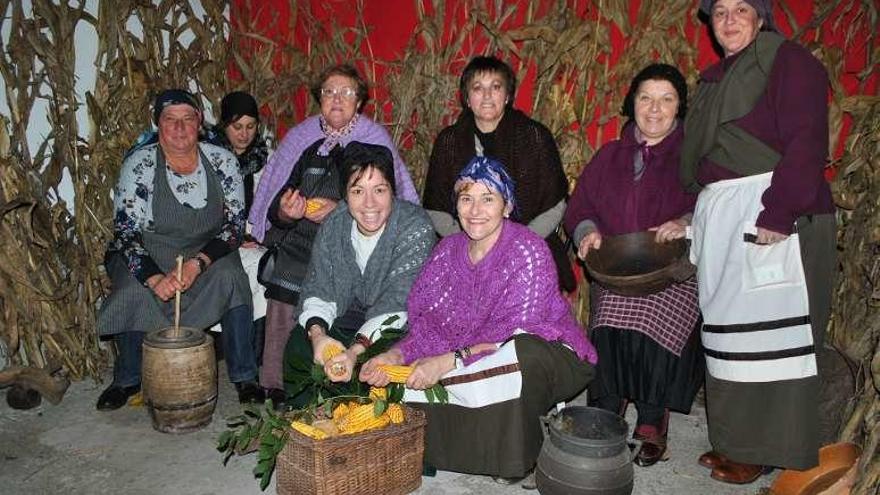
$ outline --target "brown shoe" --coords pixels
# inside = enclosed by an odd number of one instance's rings
[[[711,473],[711,477],[716,480],[727,483],[736,484],[748,484],[753,482],[758,479],[761,475],[771,472],[772,468],[760,465],[738,463],[728,460],[727,462],[713,468]]]
[[[642,467],[648,467],[653,465],[660,461],[665,461],[669,458],[667,450],[667,436],[668,410],[660,427],[652,425],[638,425],[635,430],[634,437],[641,440],[642,444],[633,461],[636,464]]]
[[[634,463],[642,467],[648,467],[653,465],[660,461],[665,461],[669,459],[667,448],[666,438],[660,439],[644,440],[634,460]]]
[[[698,459],[698,463],[702,466],[709,469],[713,469],[718,466],[725,463],[730,462],[727,458],[721,454],[716,452],[714,450],[703,453]]]

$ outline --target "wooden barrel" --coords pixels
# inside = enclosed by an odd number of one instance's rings
[[[550,435],[545,440],[538,458],[535,472],[537,488],[542,495],[628,495],[632,493],[634,475],[630,452],[626,444],[628,426],[625,420],[616,414],[596,408],[577,406],[564,408],[549,424]]]
[[[149,332],[145,337],[143,347],[142,389],[145,403],[150,414],[154,429],[166,433],[188,433],[202,428],[211,422],[217,399],[217,371],[212,338],[199,329],[181,327],[178,335],[171,327]]]

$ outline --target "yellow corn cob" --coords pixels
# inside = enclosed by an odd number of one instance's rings
[[[323,205],[323,201],[319,199],[308,199],[306,202],[305,214],[311,214],[315,212],[320,209]]]
[[[333,410],[332,415],[333,421],[337,421],[344,416],[346,416],[350,411],[349,406],[345,403],[341,403]]]
[[[309,437],[317,440],[321,440],[327,438],[327,434],[323,431],[308,424],[301,422],[297,421],[293,421],[290,426],[295,430]]]
[[[349,406],[349,412],[341,417],[337,421],[337,426],[341,432],[346,432],[347,429],[351,429],[353,426],[369,420],[375,417],[373,403],[367,403],[369,404],[353,405]]]
[[[387,400],[387,393],[386,388],[382,387],[383,388],[371,387],[369,393],[369,398],[375,400]]]
[[[390,418],[387,414],[383,414],[378,417],[373,416],[365,420],[362,420],[358,422],[346,422],[342,425],[339,426],[340,432],[344,434],[351,434],[369,430],[381,428],[386,426],[391,422]],[[368,405],[372,408],[372,404]]]
[[[413,371],[413,366],[385,365],[380,365],[379,368],[387,374],[391,382],[398,383],[405,383],[407,379]]]
[[[385,413],[390,419],[391,423],[398,424],[403,423],[405,419],[405,416],[403,408],[400,404],[396,403],[388,404],[388,407]]]
[[[338,345],[334,344],[330,344],[325,346],[322,352],[322,357],[325,363],[326,362],[334,357],[344,351],[344,349]]]

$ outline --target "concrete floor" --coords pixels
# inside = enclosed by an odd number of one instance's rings
[[[37,408],[27,411],[11,410],[0,391],[0,494],[50,494],[91,495],[123,493],[127,495],[166,494],[204,495],[259,494],[260,489],[250,473],[256,461],[255,455],[231,458],[227,466],[221,465],[221,456],[215,449],[216,439],[225,428],[224,419],[240,412],[232,386],[221,376],[219,401],[212,424],[200,431],[179,437],[153,431],[145,408],[126,407],[114,412],[97,412],[93,406],[103,386],[88,382],[72,384],[60,406],[53,406],[45,402]],[[690,416],[673,415],[670,424],[671,459],[649,468],[635,467],[635,494],[653,495],[692,494],[728,495],[761,493],[776,475],[772,474],[747,487],[727,485],[710,480],[709,471],[696,464],[696,457],[708,448],[705,413],[702,407],[696,405]],[[499,485],[489,477],[440,472],[434,477],[424,477],[418,494],[527,494],[520,487]],[[275,493],[274,479],[266,493]],[[574,403],[584,404],[582,397]]]

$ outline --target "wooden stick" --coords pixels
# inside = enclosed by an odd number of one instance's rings
[[[180,305],[181,294],[180,290],[177,290],[175,296],[175,326],[174,337],[175,339],[179,338]],[[179,255],[176,259],[177,263],[177,281],[182,283],[182,272],[183,256]]]

